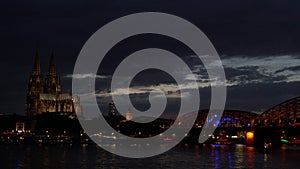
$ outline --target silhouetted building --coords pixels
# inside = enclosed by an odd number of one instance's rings
[[[60,78],[56,70],[54,58],[54,54],[51,55],[50,64],[48,72],[44,81],[41,73],[40,62],[40,56],[37,50],[32,72],[29,79],[27,96],[25,110],[26,115],[30,117],[33,116],[44,113],[53,112],[75,113],[76,106],[74,108],[73,100],[76,104],[76,98],[72,97],[69,93],[62,93],[62,87],[60,83]]]
[[[117,116],[118,114],[117,110],[113,101],[112,100],[109,104],[109,107],[108,114],[110,118]]]
[[[126,120],[129,121],[133,119],[133,115],[129,109],[126,114]]]

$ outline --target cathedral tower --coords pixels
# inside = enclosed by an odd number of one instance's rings
[[[52,51],[48,73],[45,79],[45,81],[44,92],[50,94],[60,94],[61,92],[61,87],[59,75],[57,73],[55,65],[54,57],[54,53]]]
[[[33,69],[29,79],[27,96],[26,100],[26,104],[25,111],[27,116],[32,116],[36,114],[40,113],[39,102],[39,97],[41,92],[42,94],[43,90],[43,80],[41,72],[40,63],[40,58],[38,50],[37,49]]]

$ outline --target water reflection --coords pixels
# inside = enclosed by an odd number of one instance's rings
[[[72,169],[79,168],[87,169],[92,168],[143,168],[143,169],[150,168],[290,168],[288,169],[297,168],[300,164],[298,158],[300,151],[299,149],[284,147],[275,151],[271,154],[261,154],[254,148],[241,145],[232,146],[214,145],[195,146],[179,145],[168,152],[161,155],[145,159],[132,159],[120,157],[109,153],[95,146],[82,147],[78,146],[67,147],[63,146],[49,146],[11,145],[0,145],[1,164],[0,168],[68,168]]]
[[[254,148],[255,147],[246,147],[246,159],[247,167],[252,168],[256,167],[254,166],[255,162],[254,159],[255,161]]]

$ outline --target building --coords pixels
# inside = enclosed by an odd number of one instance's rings
[[[16,122],[16,124],[15,131],[19,133],[21,132],[25,132],[25,122]]]
[[[119,114],[117,110],[113,101],[112,100],[109,104],[108,116],[111,118],[115,117]]]
[[[77,99],[73,97],[68,93],[63,93],[59,75],[58,74],[55,65],[54,56],[53,51],[51,56],[50,63],[47,75],[44,80],[41,72],[40,61],[40,57],[37,51],[32,72],[29,79],[27,96],[26,100],[25,111],[26,115],[30,117],[41,114],[54,112],[61,113],[75,113],[76,106],[74,108],[74,102],[75,104]]]
[[[129,109],[126,114],[126,121],[129,121],[133,119],[133,115]]]

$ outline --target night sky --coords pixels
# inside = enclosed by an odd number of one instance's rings
[[[228,82],[228,92],[226,108],[250,111],[261,112],[283,101],[300,95],[300,2],[296,0],[272,0],[268,1],[254,0],[232,0],[228,1],[214,0],[207,2],[172,0],[167,1],[155,0],[142,1],[138,0],[95,0],[91,1],[75,0],[52,0],[38,1],[33,0],[21,1],[12,0],[2,2],[0,6],[1,21],[0,32],[1,54],[0,113],[11,114],[24,114],[27,87],[29,76],[32,70],[36,49],[38,49],[41,57],[41,66],[44,78],[48,70],[51,51],[55,52],[56,65],[61,78],[62,85],[65,92],[70,91],[71,87],[71,77],[78,78],[90,78],[87,76],[72,76],[75,61],[82,47],[88,38],[97,30],[107,23],[122,16],[139,12],[161,12],[173,14],[188,20],[199,27],[208,37],[214,45],[222,60]],[[100,105],[106,105],[110,99],[107,95],[111,74],[120,61],[129,54],[137,50],[150,47],[157,47],[169,50],[175,53],[191,66],[192,70],[202,78],[206,77],[200,62],[196,60],[192,52],[185,46],[179,42],[166,37],[145,35],[132,37],[119,43],[108,54],[99,69],[96,84]],[[152,85],[157,84],[168,89],[172,88],[172,79],[162,72],[156,71],[147,71],[142,75],[134,78],[136,94]],[[209,98],[209,88],[203,79],[203,84],[200,88],[203,108],[207,107]],[[137,97],[132,95],[133,102],[141,109],[147,109],[147,103],[142,102],[147,98],[133,100]],[[176,105],[177,101],[173,98],[173,104]],[[158,81],[148,79],[164,79]]]

